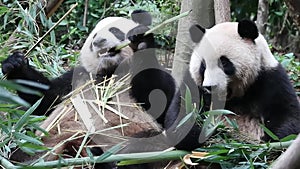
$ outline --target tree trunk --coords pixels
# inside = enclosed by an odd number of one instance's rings
[[[175,79],[177,83],[181,83],[182,80],[185,73],[188,69],[188,65],[190,60],[190,58],[194,45],[190,37],[189,33],[189,29],[192,25],[197,23],[204,27],[211,27],[214,23],[214,19],[213,0],[182,0],[181,5],[181,13],[188,11],[192,9],[192,11],[189,16],[179,20],[178,27],[178,31],[176,39],[176,43],[174,59],[173,64],[172,74]]]
[[[51,17],[58,8],[62,3],[64,0],[48,0],[47,2],[44,0],[41,0],[42,4],[44,4],[46,2],[46,4],[45,11],[46,15],[48,18]]]
[[[83,20],[83,26],[85,27],[87,22],[88,8],[89,0],[85,0],[85,6]]]
[[[215,22],[216,24],[224,22],[228,22],[231,21],[230,10],[230,1],[228,0],[224,0],[222,1],[218,0],[214,0],[214,8],[215,18]]]
[[[300,31],[300,0],[285,0],[286,5],[287,4],[289,11],[289,15],[293,20],[299,31]],[[300,54],[299,56],[300,50],[300,41],[299,34],[297,38],[296,36],[293,42],[294,46],[293,44],[292,50],[294,53],[298,53],[298,58],[300,58]]]
[[[285,0],[286,3],[289,9],[291,17],[292,17],[299,30],[300,30],[300,0]]]
[[[259,0],[258,4],[257,19],[257,24],[256,22],[259,31],[261,34],[265,34],[265,32],[267,24],[269,9],[269,5],[268,0]]]

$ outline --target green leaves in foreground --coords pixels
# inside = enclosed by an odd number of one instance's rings
[[[38,83],[24,80],[17,80],[13,82],[13,81],[4,80],[0,80],[0,102],[5,103],[14,103],[22,106],[29,107],[30,107],[29,103],[28,103],[16,95],[9,91],[8,90],[18,91],[23,93],[41,96],[41,93],[35,90],[33,90],[30,88],[22,86],[25,85],[41,89],[47,90],[49,87]]]
[[[240,169],[247,168],[267,168],[268,166],[266,155],[270,154],[270,149],[267,147],[259,145],[245,144],[241,143],[237,143],[231,142],[232,143],[217,144],[209,146],[211,147],[197,149],[197,151],[206,152],[210,153],[203,159],[206,162],[212,163],[216,163],[220,164],[222,168],[242,168]]]
[[[42,151],[48,148],[43,147],[43,143],[34,135],[33,131],[38,130],[44,133],[47,133],[39,127],[38,127],[37,123],[42,121],[45,117],[35,116],[31,116],[32,113],[40,103],[41,99],[31,107],[25,112],[20,110],[10,109],[9,107],[5,108],[6,112],[2,114],[2,118],[0,118],[1,138],[0,151],[0,155],[4,157],[8,157],[11,152],[17,147],[27,153],[32,155],[36,152]]]
[[[203,114],[207,116],[207,117],[204,122],[202,128],[199,138],[199,143],[204,143],[208,138],[214,134],[216,129],[221,125],[223,125],[224,119],[223,119],[219,116],[224,115],[236,115],[232,112],[227,110],[214,110],[206,112]]]

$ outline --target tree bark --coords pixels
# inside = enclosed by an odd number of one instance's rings
[[[47,18],[51,17],[62,3],[64,0],[48,0],[47,2],[44,0],[42,0],[42,3],[45,3],[46,2],[45,12],[47,17],[49,17]]]
[[[271,168],[274,169],[299,169],[300,167],[300,162],[299,164],[300,158],[300,150],[299,152],[300,146],[300,133],[298,136],[284,153],[273,163]]]
[[[85,27],[87,22],[88,8],[89,0],[85,0],[85,6],[83,20],[83,26]]]
[[[189,34],[189,29],[192,25],[197,23],[204,27],[211,27],[214,23],[214,15],[213,0],[182,0],[181,5],[181,13],[188,11],[192,9],[192,11],[189,16],[179,20],[178,27],[178,31],[176,39],[176,43],[174,59],[173,63],[172,74],[178,84],[180,84],[186,71],[188,70],[188,66],[190,59],[191,54],[195,44],[193,44]]]
[[[290,16],[294,19],[293,20],[297,26],[300,31],[300,0],[285,0],[286,3],[290,12]]]
[[[261,34],[265,34],[265,32],[267,24],[269,9],[269,5],[268,0],[259,0],[258,4],[257,19],[257,24],[256,22],[259,31]]]
[[[215,22],[216,24],[224,22],[229,22],[231,20],[230,11],[230,1],[228,0],[221,0],[223,1],[218,0],[214,0],[214,8],[215,18]]]

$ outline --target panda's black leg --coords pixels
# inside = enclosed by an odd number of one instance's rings
[[[132,75],[131,86],[131,96],[139,103],[144,103],[140,105],[149,113],[149,114],[153,116],[162,127],[165,127],[164,121],[166,112],[171,102],[175,92],[176,88],[175,82],[171,75],[165,70],[161,67],[155,55],[154,42],[155,44],[153,34],[144,35],[144,32],[148,30],[148,28],[144,26],[139,26],[131,31],[130,30],[128,38],[131,42],[130,46],[135,52],[131,59],[132,61],[130,71]]]

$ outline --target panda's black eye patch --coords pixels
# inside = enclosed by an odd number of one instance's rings
[[[223,70],[225,74],[231,76],[229,75],[234,75],[236,69],[235,68],[232,62],[225,56],[221,56],[219,60],[219,64],[220,66]]]
[[[125,39],[125,33],[120,30],[120,29],[115,27],[111,27],[110,29],[109,27],[109,30],[115,37],[121,41],[124,41]]]

